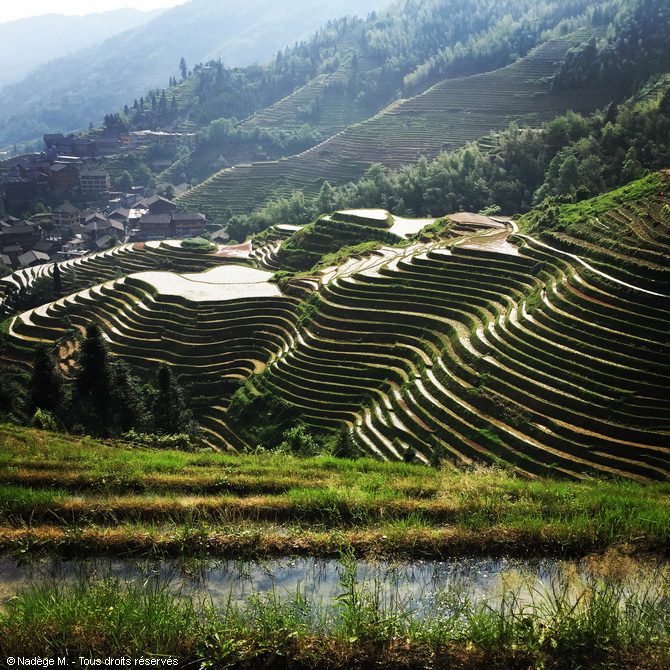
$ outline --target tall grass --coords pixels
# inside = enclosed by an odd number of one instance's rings
[[[40,526],[81,526],[82,532],[97,526],[120,526],[128,536],[132,525],[158,524],[166,537],[174,527],[189,523],[201,529],[208,525],[216,536],[216,524],[237,525],[240,532],[254,524],[283,524],[285,532],[296,534],[307,526],[334,534],[359,530],[391,538],[383,549],[393,552],[393,545],[418,556],[449,550],[494,553],[585,553],[628,542],[638,551],[666,551],[670,528],[670,484],[611,480],[563,481],[545,478],[529,481],[503,470],[489,469],[456,472],[403,463],[386,463],[365,459],[353,461],[329,456],[303,459],[282,455],[189,454],[133,448],[123,445],[0,425],[0,546],[11,549],[16,527],[40,533]],[[54,540],[33,540],[46,548]]]
[[[454,582],[431,599],[429,606],[410,596],[398,597],[380,577],[363,582],[353,556],[345,556],[340,563],[338,592],[331,602],[311,598],[301,586],[288,593],[273,586],[265,593],[254,593],[243,607],[231,598],[221,606],[177,592],[164,579],[151,577],[129,584],[116,580],[83,578],[77,585],[54,584],[27,591],[8,602],[0,620],[0,655],[173,656],[191,667],[306,667],[341,668],[361,666],[421,668],[446,667],[480,668],[491,667],[609,668],[619,667],[670,668],[670,570],[665,566],[646,567],[618,554],[607,554],[591,561],[586,573],[569,566],[546,581],[512,570],[502,575],[499,590],[482,600],[473,597],[471,587]]]

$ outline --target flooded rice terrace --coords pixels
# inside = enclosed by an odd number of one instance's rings
[[[225,560],[171,560],[149,561],[105,559],[67,560],[48,558],[20,561],[7,557],[0,560],[0,602],[2,607],[19,593],[41,586],[72,586],[112,580],[120,589],[140,583],[155,583],[167,588],[176,595],[191,598],[217,608],[245,608],[251,599],[265,598],[288,602],[299,597],[321,612],[332,611],[343,598],[359,597],[362,602],[373,602],[381,609],[403,610],[416,619],[442,614],[452,616],[465,607],[503,608],[511,596],[517,605],[531,607],[538,602],[560,597],[575,601],[593,588],[594,581],[615,581],[620,587],[621,596],[667,598],[670,606],[670,567],[666,561],[638,562],[626,556],[607,556],[575,562],[546,559],[532,561],[476,558],[396,563],[381,561],[372,563],[348,558],[337,560],[302,558],[259,561]]]

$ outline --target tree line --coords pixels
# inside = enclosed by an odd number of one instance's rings
[[[100,437],[119,437],[139,441],[152,446],[191,447],[197,437],[198,427],[188,406],[185,394],[175,378],[170,367],[164,363],[159,365],[151,382],[142,383],[134,377],[128,364],[120,358],[111,355],[99,324],[93,320],[87,326],[74,373],[66,378],[58,367],[51,347],[42,343],[35,350],[31,373],[27,376],[7,366],[3,367],[0,395],[4,401],[0,419],[24,423],[31,421],[35,427],[52,430],[63,430]]]

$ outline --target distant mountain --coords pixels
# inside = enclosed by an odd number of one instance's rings
[[[97,44],[117,34],[137,27],[157,17],[164,9],[147,12],[127,8],[107,12],[90,14],[83,16],[69,16],[53,13],[8,22],[0,24],[0,60],[5,66],[0,71],[0,87],[20,81],[28,75],[34,68],[60,57]]]
[[[188,66],[212,58],[220,58],[225,65],[244,65],[268,60],[279,50],[310,35],[329,20],[348,14],[364,15],[383,4],[383,0],[249,0],[244,3],[222,2],[218,0],[193,0],[168,10],[143,25],[114,36],[97,45],[55,60],[36,70],[23,80],[0,91],[0,146],[32,139],[46,132],[62,132],[74,130],[102,120],[105,113],[131,103],[152,88],[166,86],[170,77],[179,74],[179,63],[183,56]],[[40,30],[42,40],[56,40],[49,24]],[[20,60],[14,56],[5,61]]]

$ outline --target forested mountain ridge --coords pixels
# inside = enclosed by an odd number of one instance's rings
[[[544,41],[581,25],[588,25],[593,32],[574,42],[571,52],[562,55],[555,72],[536,72],[537,92],[550,91],[556,101],[565,94],[565,109],[593,110],[623,98],[652,73],[670,69],[670,62],[662,35],[668,24],[667,11],[655,0],[644,2],[635,0],[595,4],[580,2],[534,6],[514,18],[509,12],[491,22],[487,27],[448,47],[431,44],[433,55],[427,56],[425,51],[412,52],[409,37],[398,53],[389,48],[382,66],[369,70],[377,77],[392,70],[399,86],[394,96],[411,94],[441,77],[496,67],[514,58],[538,41]],[[217,157],[218,165],[228,166],[257,160],[254,152],[239,151],[246,134],[248,146],[262,147],[267,158],[276,158],[281,150],[287,155],[327,137],[328,131],[339,132],[341,127],[329,117],[330,128],[320,123],[324,109],[338,109],[338,100],[351,100],[345,107],[352,119],[353,104],[369,99],[374,88],[366,88],[366,76],[357,78],[358,93],[351,95],[352,75],[350,70],[339,71],[340,78],[349,78],[336,99],[329,87],[327,104],[322,104],[327,97],[318,90],[302,89],[275,106],[235,125],[234,120],[223,134],[213,133],[211,142],[206,128],[200,136],[200,143],[191,155],[183,155],[176,169],[165,174],[167,178],[201,179],[207,162],[202,156]],[[306,170],[311,178],[303,181],[299,171],[294,175],[291,161],[300,159],[289,158],[287,165],[277,165],[276,175],[267,179],[262,176],[272,171],[269,164],[259,164],[253,168],[252,188],[263,186],[254,196],[245,189],[243,202],[236,197],[235,170],[222,173],[193,192],[193,198],[202,208],[211,188],[219,194],[210,199],[211,213],[219,217],[224,213],[239,213],[298,191],[311,198],[324,182],[340,183],[348,177],[340,170],[317,165]],[[419,112],[418,119],[407,119],[405,128],[389,129],[388,138],[360,139],[361,155],[351,155],[345,150],[347,164],[379,162],[387,167],[412,162],[420,155],[435,156],[434,149],[418,140],[415,154],[396,160],[375,155],[395,132],[401,144],[422,124],[435,125]],[[365,53],[369,59],[389,42],[387,38],[410,14],[417,7],[405,2],[394,20],[383,21],[376,17],[373,29],[369,21],[356,28],[365,32],[364,45],[376,44],[375,50],[358,48],[356,62],[361,63],[360,53]],[[607,65],[601,77],[594,80],[584,77],[581,62],[594,48],[607,55]],[[453,106],[436,96],[434,114],[440,109],[462,116],[471,114],[466,101]],[[450,138],[464,121],[455,117],[450,127],[435,132],[435,138],[444,135],[443,149],[456,146]],[[449,3],[435,2],[422,10],[423,29],[431,35],[427,18],[439,14]],[[634,36],[638,51],[647,54],[644,68],[638,68],[639,55],[632,61],[627,47]],[[461,144],[504,124],[489,121],[489,126],[460,137]],[[543,120],[530,105],[522,125],[537,126]],[[280,122],[286,118],[286,136],[296,138],[283,146],[271,141],[283,129]],[[602,93],[590,108],[582,103],[597,91]],[[472,6],[469,26],[476,23],[479,11]],[[407,107],[390,108],[389,121]],[[342,154],[342,148],[334,145],[332,155]],[[324,156],[331,155],[327,142],[323,147]],[[346,131],[354,136],[358,133],[353,126]],[[232,179],[229,190],[224,190],[227,178]],[[238,170],[247,174],[250,169],[242,165]],[[216,204],[218,196],[226,204],[222,207]],[[570,76],[575,81],[569,87],[565,83]],[[361,177],[353,170],[348,178]],[[447,78],[441,86],[450,86]]]
[[[513,62],[539,43],[591,24],[585,2],[502,2],[481,4],[467,0],[434,0],[428,3],[396,2],[385,11],[372,13],[366,21],[333,21],[307,43],[278,54],[263,70],[225,70],[214,64],[215,73],[198,70],[198,83],[190,87],[190,97],[176,94],[178,103],[169,121],[186,117],[197,125],[212,123],[202,129],[194,155],[181,157],[179,166],[167,173],[166,179],[200,180],[211,174],[212,161],[229,165],[256,160],[260,144],[262,154],[272,159],[292,155],[329,137],[349,125],[367,119],[397,99],[418,94],[437,80],[492,70]],[[132,128],[146,118],[130,109],[128,120]],[[288,96],[277,103],[276,92],[284,92]],[[292,87],[307,82],[291,94]]]
[[[604,87],[550,94],[547,82],[571,46],[585,39],[592,33],[579,33],[549,41],[516,63],[492,72],[464,78],[447,79],[414,98],[398,101],[372,118],[350,127],[308,151],[277,162],[269,161],[237,166],[220,172],[190,191],[181,199],[186,207],[204,208],[218,219],[226,208],[239,215],[273,198],[286,197],[299,190],[307,197],[315,198],[326,181],[332,186],[359,179],[375,163],[392,168],[415,162],[421,156],[433,159],[443,150],[455,148],[495,130],[501,130],[512,120],[521,120],[532,127],[537,127],[569,109],[590,112],[608,103],[612,92]]]
[[[148,90],[168,83],[171,77],[179,75],[180,57],[190,66],[208,59],[220,59],[227,64],[246,65],[267,60],[278,50],[310,34],[330,19],[351,13],[370,11],[379,5],[377,1],[339,0],[335,2],[283,3],[255,0],[241,4],[216,2],[212,0],[192,0],[166,11],[145,25],[119,34],[93,47],[59,58],[35,71],[27,78],[0,91],[0,146],[38,138],[45,132],[68,132],[87,127],[90,122],[100,123],[105,114],[147,94]]]

